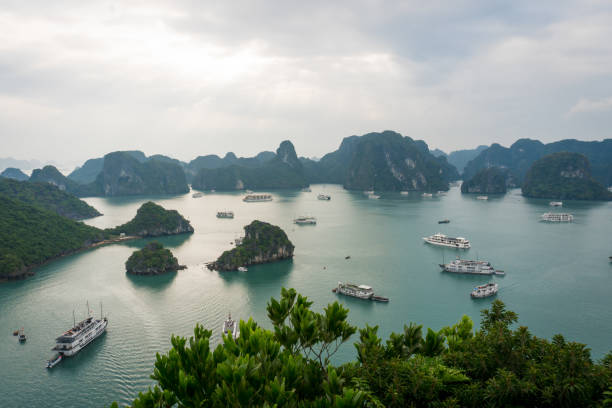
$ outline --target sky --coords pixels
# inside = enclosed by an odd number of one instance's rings
[[[233,153],[247,157],[263,150],[275,150],[282,140],[292,140],[299,156],[316,157],[337,149],[343,137],[390,129],[427,142],[430,147],[450,151],[496,142],[506,146],[525,136],[547,142],[568,138],[599,140],[612,137],[612,1],[592,0],[521,1],[471,0],[436,1],[324,0],[245,1],[159,0],[136,1],[1,0],[0,11],[0,156],[58,162],[70,166],[115,150],[140,149],[149,155],[159,153],[188,161],[199,155]]]

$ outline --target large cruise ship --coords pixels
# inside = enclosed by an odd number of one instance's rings
[[[545,213],[541,216],[541,220],[547,222],[572,222],[573,220],[573,216],[572,214],[564,213],[552,213],[548,212],[550,213]]]
[[[332,292],[354,297],[366,300],[370,300],[382,302],[387,302],[390,300],[388,298],[380,296],[376,296],[373,291],[372,287],[365,285],[356,285],[351,283],[345,282],[338,282],[338,286],[332,290]]]
[[[437,233],[429,237],[424,237],[423,240],[428,243],[434,245],[456,248],[461,249],[470,249],[470,242],[466,238],[460,237],[449,237],[441,233]]]
[[[72,328],[64,333],[56,339],[56,345],[51,350],[56,351],[63,356],[73,356],[99,336],[105,332],[108,322],[107,318],[103,317],[96,319],[91,316],[91,312],[88,304],[88,317],[77,324]]]
[[[445,271],[452,273],[466,274],[487,275],[504,275],[505,273],[499,270],[495,270],[489,262],[485,261],[463,260],[458,258],[450,263],[438,265]]]
[[[272,201],[272,195],[270,194],[247,194],[243,199],[244,202],[261,202]]]

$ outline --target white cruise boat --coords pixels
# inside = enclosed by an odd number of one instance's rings
[[[422,193],[422,195],[421,196],[425,198],[429,198],[433,197],[433,194],[431,193]]]
[[[98,319],[93,318],[89,309],[89,305],[87,305],[88,313],[88,317],[77,324],[72,328],[64,333],[56,339],[56,345],[51,350],[56,351],[63,356],[73,356],[98,337],[105,332],[108,322],[107,317],[102,317]]]
[[[380,199],[380,195],[373,194],[369,194],[368,197],[370,199]]]
[[[482,195],[478,196],[475,198],[478,200],[488,200],[488,196]]]
[[[471,245],[469,241],[465,238],[461,237],[449,237],[441,233],[437,233],[429,237],[424,237],[423,240],[428,243],[434,245],[456,248],[461,249],[469,249]]]
[[[573,216],[572,214],[564,213],[546,213],[541,216],[541,221],[550,222],[572,222],[573,220]]]
[[[355,297],[360,299],[376,301],[381,302],[387,302],[390,300],[387,298],[382,296],[378,296],[374,294],[372,287],[365,285],[357,285],[347,282],[338,282],[338,286],[332,290],[332,292],[342,294],[348,296]]]
[[[301,216],[295,219],[294,218],[294,223],[300,225],[316,225],[317,221],[315,217],[307,216]]]
[[[362,192],[364,193],[362,194],[367,195],[371,195],[375,193],[374,190],[367,190]]]
[[[272,201],[272,195],[270,194],[247,194],[243,199],[244,202],[263,202]]]
[[[327,201],[331,200],[331,197],[329,195],[323,194],[319,194],[317,197],[318,200],[322,200]]]
[[[474,289],[471,293],[471,297],[474,298],[483,298],[492,296],[498,293],[498,284],[496,283],[486,283],[488,284],[478,286],[474,288]]]
[[[240,272],[247,272],[248,270],[248,268],[243,266],[239,266],[237,270]]]
[[[229,313],[228,318],[228,319],[224,321],[222,327],[222,331],[224,335],[230,335],[230,331],[234,340],[236,340],[239,336],[240,332],[239,327],[239,322],[236,321],[231,318],[231,313]]]
[[[400,195],[404,196],[408,196],[409,195],[409,191],[400,191]]]
[[[216,216],[218,218],[234,219],[234,215],[233,211],[219,211]]]
[[[463,260],[458,258],[450,263],[439,265],[443,271],[453,273],[465,274],[484,275],[505,275],[504,271],[495,270],[489,262],[485,261]]]
[[[555,207],[561,207],[563,206],[563,202],[559,201],[551,201],[549,204],[550,206]]]

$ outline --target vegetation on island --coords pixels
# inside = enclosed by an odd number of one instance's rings
[[[98,229],[59,215],[54,212],[10,198],[0,193],[0,280],[19,279],[31,274],[31,268],[62,255],[68,254],[87,247],[104,239],[106,234]]]
[[[0,177],[10,179],[21,181],[25,181],[29,179],[29,176],[24,173],[19,169],[17,168],[9,167],[0,173]]]
[[[241,243],[231,250],[226,251],[214,262],[208,265],[208,269],[220,271],[230,271],[237,270],[238,267],[271,262],[285,259],[289,259],[293,257],[294,246],[288,238],[286,234],[281,228],[262,221],[255,220],[250,224],[244,227],[245,235]]]
[[[498,144],[493,144],[483,151],[466,165],[464,172],[464,179],[471,179],[480,169],[495,166],[508,169],[509,183],[517,187],[522,186],[528,170],[535,161],[547,155],[563,152],[579,153],[587,157],[590,163],[593,178],[605,186],[612,186],[612,139],[605,139],[601,141],[581,141],[570,139],[544,144],[538,140],[524,139],[519,139],[508,148],[502,146]]]
[[[507,189],[506,187],[507,171],[496,167],[491,167],[489,168],[481,169],[469,180],[464,181],[461,186],[461,193],[467,193],[494,194],[501,194],[506,193]]]
[[[85,202],[49,183],[35,182],[29,182],[0,178],[0,194],[13,199],[51,211],[71,219],[80,220],[95,217],[101,215],[97,210]]]
[[[133,252],[125,264],[127,273],[142,275],[156,275],[171,271],[176,271],[180,269],[184,269],[184,266],[179,265],[177,258],[173,256],[172,252],[164,247],[158,242],[154,241],[149,243],[143,248]]]
[[[123,233],[127,235],[145,237],[153,237],[186,233],[192,233],[194,230],[189,221],[175,210],[167,210],[159,205],[150,201],[141,205],[137,212],[136,216],[129,222],[111,229],[105,230],[109,233],[117,235]]]
[[[527,172],[522,189],[523,196],[538,198],[588,200],[612,200],[612,194],[591,176],[589,160],[583,155],[577,153],[561,152],[546,156],[536,161]]]
[[[166,354],[157,354],[152,377],[155,386],[138,394],[131,407],[317,407],[588,407],[608,406],[612,401],[612,352],[599,363],[592,362],[589,349],[583,344],[569,341],[557,334],[551,341],[533,336],[525,326],[513,328],[519,317],[498,300],[482,312],[480,330],[474,330],[472,320],[464,315],[459,322],[436,331],[411,323],[384,341],[378,336],[378,326],[369,326],[359,329],[348,322],[348,310],[336,301],[318,313],[311,309],[313,303],[293,289],[282,288],[280,299],[271,299],[267,305],[267,314],[273,326],[272,330],[264,329],[251,319],[240,322],[240,335],[236,340],[224,334],[222,343],[211,350],[212,331],[197,324],[192,337],[171,336],[172,349]],[[358,332],[355,360],[339,365],[333,363],[334,354]]]
[[[254,190],[271,189],[282,189],[301,188],[308,185],[301,163],[297,157],[293,144],[289,141],[283,141],[272,158],[263,162],[255,158],[250,161],[246,159],[237,160],[233,155],[234,160],[222,159],[227,163],[236,163],[225,167],[201,168],[192,179],[193,188],[201,190],[235,190],[250,189]],[[220,163],[209,158],[207,162],[211,165]]]
[[[99,174],[103,171],[104,165],[104,157],[89,159],[80,167],[78,167],[67,176],[68,178],[81,184],[88,184],[94,182]],[[141,162],[147,161],[147,159],[143,152],[139,151],[123,151]]]

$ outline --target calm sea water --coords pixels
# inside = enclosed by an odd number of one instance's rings
[[[540,214],[549,210],[548,201],[524,199],[517,190],[485,202],[461,195],[455,186],[446,196],[428,198],[383,194],[381,200],[371,200],[360,193],[350,193],[335,185],[314,185],[311,192],[276,192],[272,203],[242,203],[240,194],[214,193],[195,200],[190,194],[175,197],[91,198],[86,200],[105,215],[86,222],[97,227],[111,227],[130,220],[142,203],[150,199],[189,218],[196,231],[193,235],[160,238],[188,269],[159,277],[135,277],[126,275],[124,264],[132,251],[145,245],[146,240],[104,247],[57,260],[37,270],[34,278],[0,285],[0,405],[4,407],[66,407],[105,406],[116,400],[125,404],[150,385],[155,353],[168,351],[171,333],[188,337],[197,321],[213,330],[216,342],[220,337],[220,327],[228,312],[242,320],[251,316],[268,328],[265,307],[271,296],[279,297],[280,287],[293,287],[313,300],[318,310],[337,299],[351,309],[349,319],[354,325],[377,324],[385,338],[392,331],[400,331],[405,323],[414,321],[436,329],[454,323],[465,313],[478,323],[480,310],[489,306],[491,299],[473,301],[468,294],[473,286],[493,280],[501,285],[498,297],[519,314],[519,322],[538,336],[548,337],[561,332],[569,339],[589,344],[596,359],[612,348],[612,265],[607,261],[612,252],[612,203],[565,202],[564,210],[575,214],[574,223],[553,225],[538,222]],[[218,257],[254,218],[282,226],[296,247],[294,261],[251,267],[247,273],[220,273],[208,271],[202,264]],[[73,309],[79,319],[85,315],[87,301],[98,314],[100,301],[109,320],[108,332],[74,357],[47,371],[44,367],[55,337],[71,326]],[[438,264],[459,254],[465,257],[486,259],[508,275],[494,278],[453,275],[440,272]],[[392,299],[388,305],[335,296],[331,291],[339,280],[372,285],[377,293]],[[439,232],[470,238],[473,249],[461,252],[426,245],[421,238]],[[319,220],[316,226],[294,226],[292,219],[300,215],[314,215]],[[11,332],[24,325],[28,337],[27,344],[19,344]],[[354,347],[349,345],[340,350],[339,360],[355,359]],[[216,210],[232,209],[237,215],[233,220],[215,218]],[[333,196],[330,202],[315,199],[321,191]],[[437,225],[438,219],[450,218],[451,224]]]

